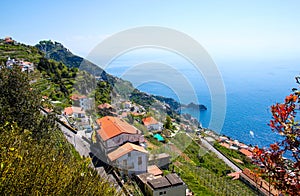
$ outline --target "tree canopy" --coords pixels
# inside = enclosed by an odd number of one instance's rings
[[[42,115],[39,109],[42,103],[40,94],[35,89],[30,86],[28,77],[16,66],[11,69],[3,68],[0,69],[0,145],[1,149],[0,154],[0,195],[99,195],[116,195],[115,189],[103,179],[100,178],[95,171],[87,166],[91,163],[89,159],[83,159],[78,157],[72,145],[69,144],[60,130],[55,125],[55,117],[51,115]]]
[[[300,93],[299,88],[294,88],[293,93],[286,97],[284,103],[278,103],[275,105],[271,106],[271,110],[273,118],[270,122],[270,126],[273,131],[281,135],[282,135],[282,140],[270,145],[270,147],[266,148],[260,149],[256,146],[255,153],[255,157],[264,167],[260,171],[262,174],[267,176],[272,184],[279,190],[290,195],[300,195],[300,159],[299,155],[300,151],[300,126],[299,121],[296,120],[296,112],[297,106],[299,109],[300,97]],[[297,84],[299,85],[300,83],[299,77],[296,77]],[[284,158],[284,156],[291,156],[291,160]]]

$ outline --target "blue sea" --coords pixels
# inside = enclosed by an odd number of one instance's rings
[[[281,136],[272,132],[268,125],[271,118],[270,106],[278,102],[283,102],[285,97],[290,94],[293,87],[297,87],[295,80],[295,76],[299,75],[300,67],[300,61],[294,60],[243,60],[239,59],[235,60],[226,60],[216,59],[215,62],[221,75],[225,87],[226,103],[225,107],[226,113],[224,123],[219,133],[248,144],[257,145],[261,147],[266,146],[278,140]],[[109,73],[125,79],[131,81],[135,87],[150,94],[159,95],[173,98],[183,103],[197,102],[205,105],[209,109],[200,112],[192,109],[186,109],[181,112],[189,113],[200,120],[203,127],[212,128],[210,124],[211,116],[211,95],[210,90],[206,83],[202,73],[195,69],[194,65],[186,59],[179,55],[167,51],[159,50],[144,50],[141,52],[131,52],[118,57],[107,66],[103,68]],[[249,134],[251,130],[255,135]]]

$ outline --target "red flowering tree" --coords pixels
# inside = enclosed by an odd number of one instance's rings
[[[293,93],[286,97],[284,103],[278,104],[271,106],[271,110],[273,118],[270,122],[270,126],[273,131],[281,135],[283,139],[273,144],[268,148],[259,149],[257,146],[254,151],[255,156],[254,156],[257,161],[264,166],[260,171],[262,175],[267,175],[270,182],[277,189],[281,191],[286,194],[293,195],[300,195],[300,159],[299,155],[300,139],[300,125],[296,119],[296,109],[299,109],[300,97],[300,93],[299,88],[294,88]],[[283,158],[284,155],[289,155],[292,157],[291,160]],[[296,77],[296,81],[299,86],[300,83],[300,77]]]

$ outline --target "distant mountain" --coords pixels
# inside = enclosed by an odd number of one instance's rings
[[[63,63],[69,67],[72,67],[79,68],[81,64],[84,59],[81,57],[75,55],[68,49],[64,47],[61,43],[55,41],[47,40],[49,41],[44,40],[42,41],[40,41],[39,44],[35,45],[38,49],[45,53],[45,57],[49,59],[52,59]]]
[[[45,58],[54,60],[62,63],[66,65],[67,67],[72,68],[79,68],[80,70],[84,70],[95,76],[99,76],[101,80],[108,81],[113,80],[116,78],[108,74],[102,69],[98,66],[91,62],[81,57],[74,54],[68,49],[64,47],[61,43],[55,41],[47,40],[43,40],[38,43],[38,44],[34,46],[37,48],[45,54]]]

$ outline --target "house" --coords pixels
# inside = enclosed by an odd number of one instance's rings
[[[25,61],[21,61],[20,60],[19,65],[21,68],[22,73],[23,72],[27,71],[28,72],[33,72],[34,70],[34,64],[30,62]]]
[[[252,152],[251,152],[248,150],[243,148],[239,150],[239,152],[250,158],[252,158],[253,155]]]
[[[13,38],[8,36],[4,38],[4,42],[8,44],[10,44],[14,43],[14,40],[12,39]]]
[[[100,115],[105,116],[116,116],[117,114],[116,115],[116,110],[108,103],[104,103],[97,106],[97,107],[99,110]]]
[[[83,95],[74,94],[70,96],[70,99],[73,101],[74,105],[82,108],[85,110],[91,109],[92,107],[92,99],[89,99],[87,96]]]
[[[150,154],[149,157],[148,164],[151,165],[157,165],[159,168],[164,169],[168,169],[170,162],[170,160],[171,156],[169,154],[165,153],[160,153],[162,154]]]
[[[97,119],[96,122],[99,127],[99,128],[96,135],[97,141],[97,150],[99,150],[98,155],[98,158],[102,159],[106,159],[108,154],[124,144],[128,142],[129,142],[136,145],[140,145],[140,144],[145,142],[144,137],[145,136],[141,135],[141,131],[129,124],[125,121],[116,117],[109,116],[105,116],[105,117]],[[99,153],[100,153],[102,154],[100,156]]]
[[[75,107],[71,106],[73,107],[68,107],[64,109],[64,114],[70,117],[70,116],[74,118],[84,118],[86,117],[85,112],[83,109],[84,108],[79,107]]]
[[[127,142],[128,143],[126,143],[115,150],[109,153],[107,156],[111,165],[118,168],[122,171],[127,173],[128,175],[145,173],[147,171],[148,159],[148,151],[146,150],[141,146]]]
[[[26,72],[25,71],[29,72],[33,72],[34,70],[34,64],[31,62],[21,60],[21,61],[13,59],[12,60],[9,56],[6,62],[6,66],[9,68],[13,66],[13,65],[17,65],[20,66],[22,72]]]
[[[150,165],[149,167],[148,165],[147,172],[149,173],[155,175],[153,176],[158,176],[163,175],[163,172],[157,167],[159,166],[154,165]]]
[[[16,63],[15,59],[11,59],[9,56],[6,62],[6,66],[8,67],[11,67],[12,65],[16,64]]]
[[[162,123],[160,123],[155,119],[153,117],[149,116],[150,117],[147,117],[142,120],[144,125],[146,126],[148,130],[156,130],[161,131],[162,129]]]
[[[229,144],[225,142],[221,142],[220,145],[224,147],[229,149],[230,147],[230,145]]]
[[[132,105],[130,101],[125,101],[124,103],[124,107],[125,109],[129,109],[133,106]]]
[[[137,175],[136,179],[140,188],[141,188],[144,194],[144,195],[155,196],[162,196],[160,195],[169,196],[185,196],[187,187],[186,185],[179,176],[175,173],[168,174],[165,176],[156,176],[150,173],[142,173],[144,174]]]

